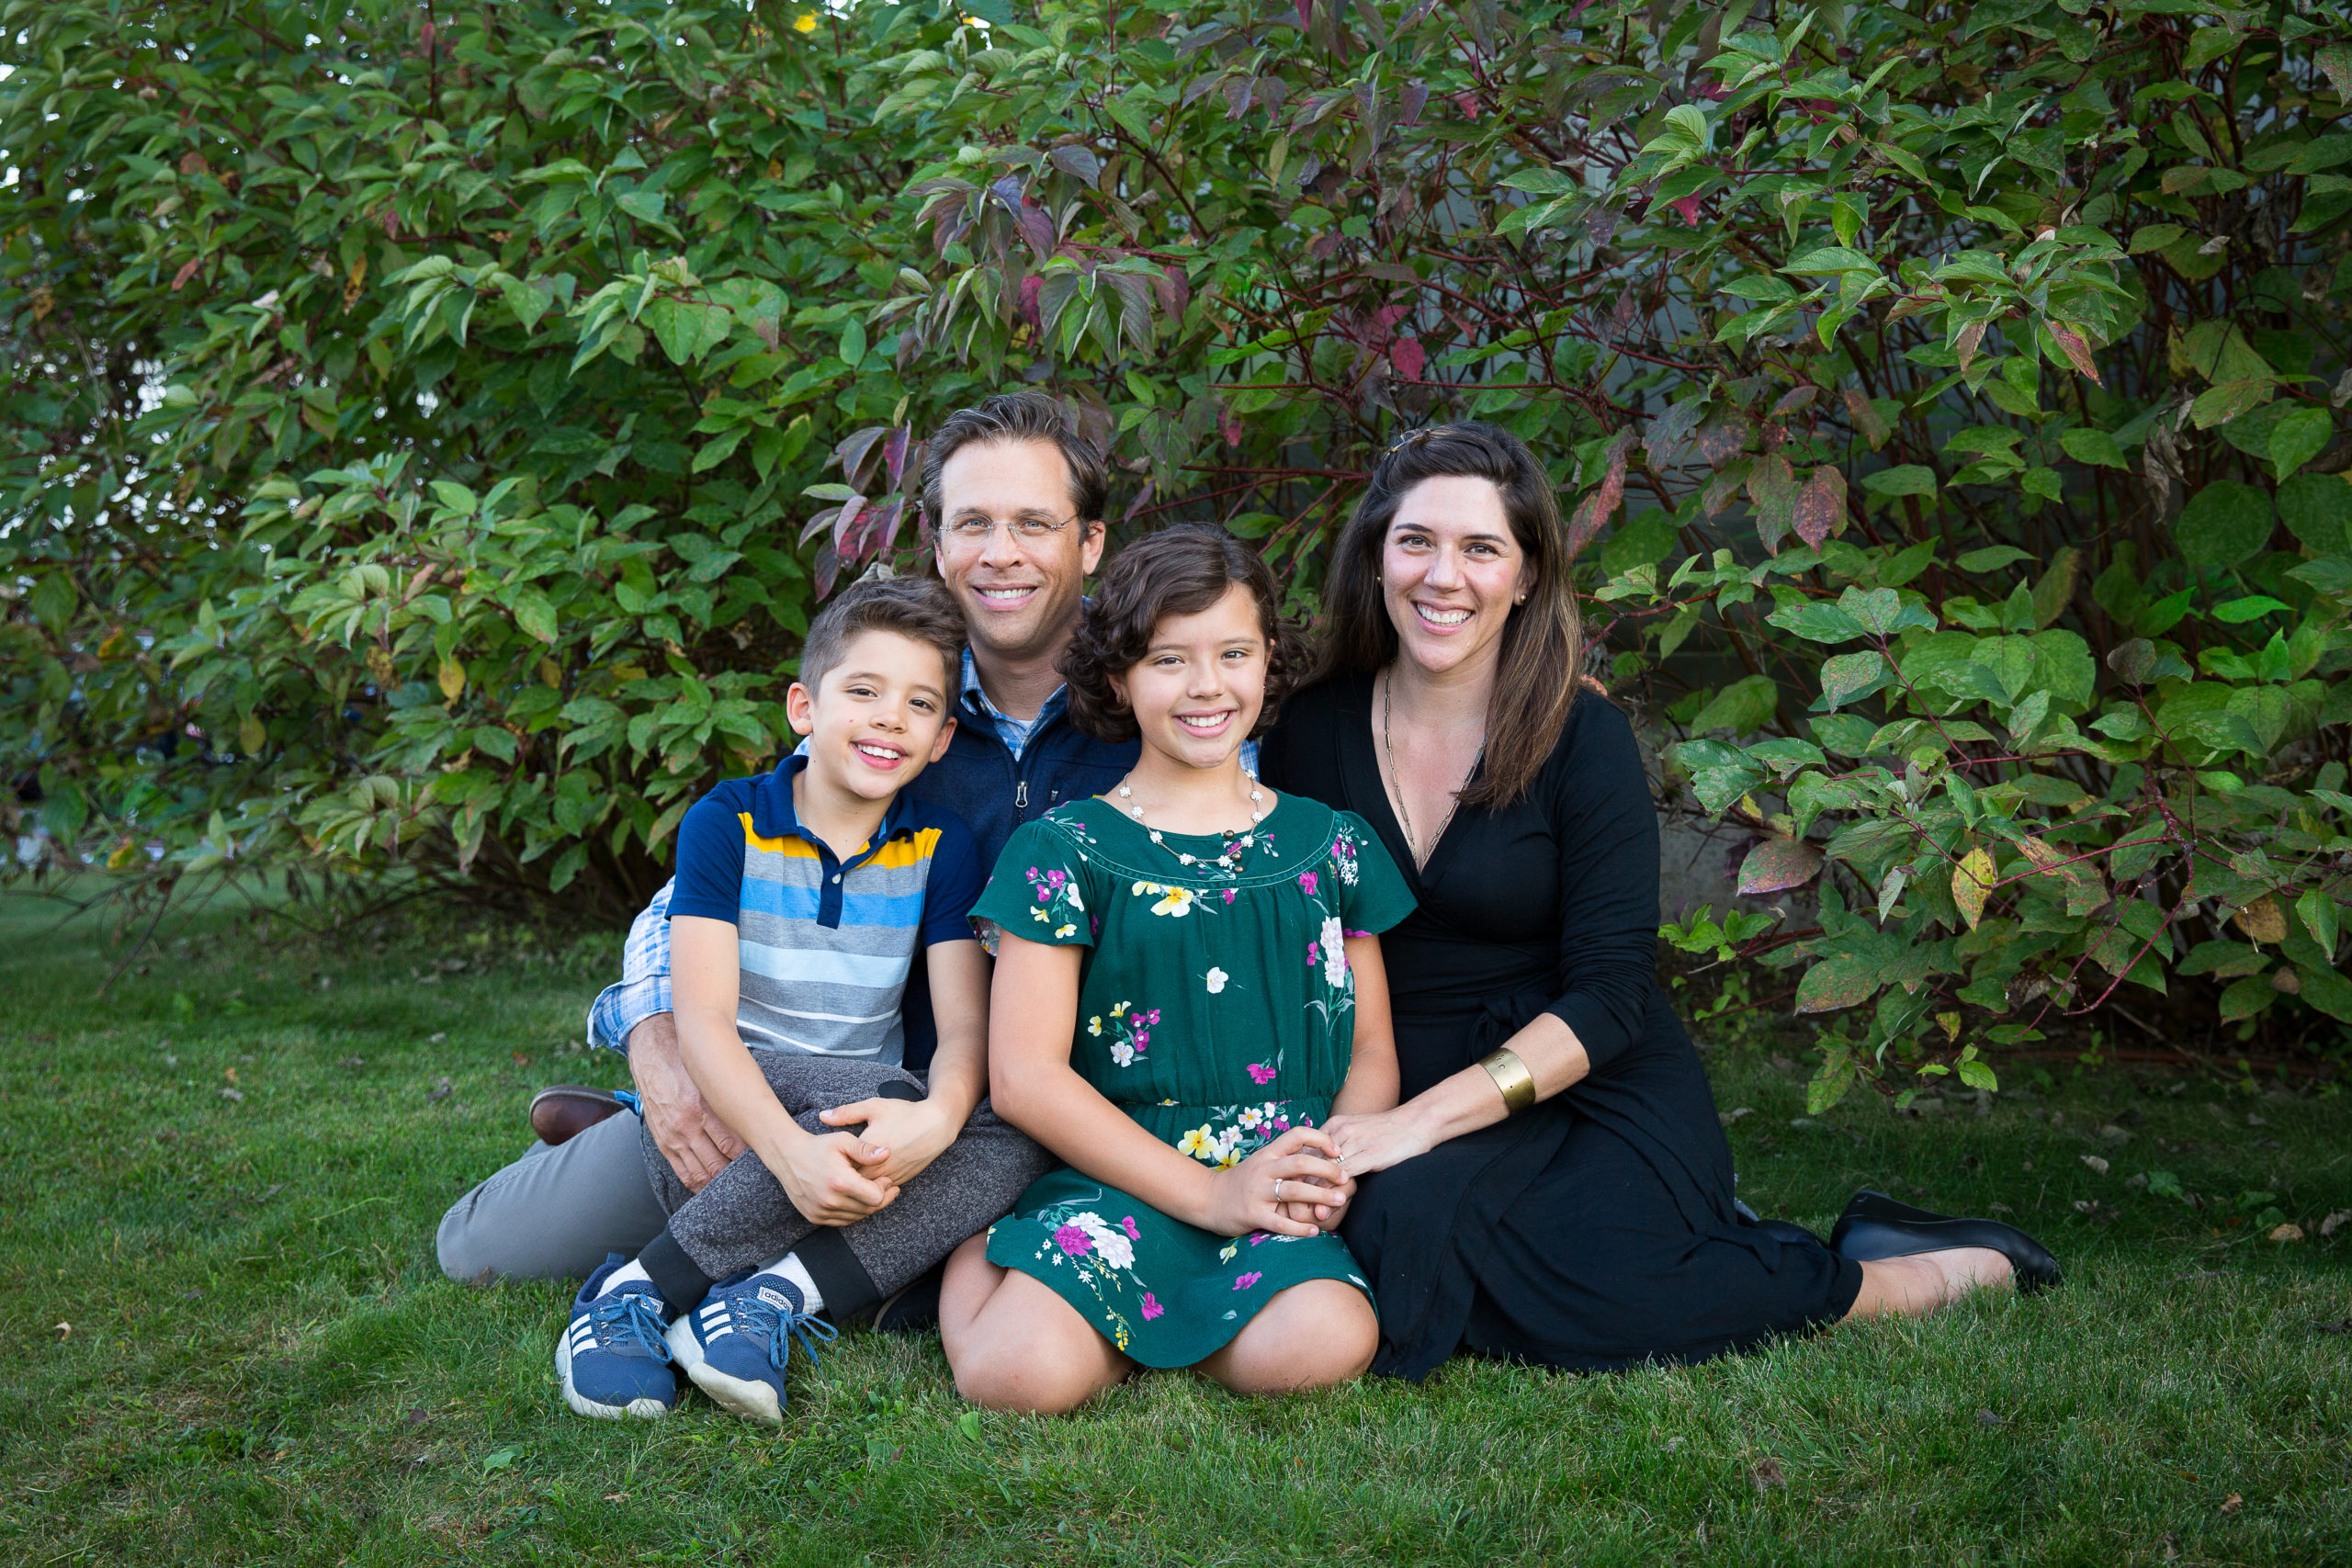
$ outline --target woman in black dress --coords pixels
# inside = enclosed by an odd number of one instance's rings
[[[1582,1370],[1693,1360],[1854,1315],[1928,1312],[1979,1283],[2047,1283],[2057,1269],[2028,1236],[1998,1223],[1946,1219],[1863,1194],[1826,1245],[1793,1224],[1747,1223],[1735,1207],[1730,1154],[1700,1060],[1655,980],[1658,865],[1657,823],[1631,727],[1620,709],[1576,679],[1582,654],[1562,521],[1543,472],[1515,436],[1467,423],[1414,433],[1386,452],[1336,550],[1327,598],[1325,680],[1292,700],[1261,753],[1264,780],[1366,818],[1412,882],[1420,908],[1384,937],[1405,1101],[1392,1111],[1332,1119],[1352,1183],[1329,1213],[1374,1281],[1383,1340],[1374,1371],[1420,1379],[1459,1348]]]

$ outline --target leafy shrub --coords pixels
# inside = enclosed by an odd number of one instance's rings
[[[609,904],[641,892],[691,792],[781,742],[775,700],[809,598],[874,557],[921,558],[901,478],[928,422],[989,385],[1052,387],[1116,442],[1121,525],[1212,515],[1258,541],[1311,608],[1326,542],[1371,457],[1407,423],[1479,416],[1525,435],[1570,491],[1611,687],[1666,725],[1676,804],[1750,829],[1744,892],[1814,891],[1818,918],[1669,928],[1669,939],[1790,970],[1798,1010],[1829,1012],[1815,1104],[1895,1065],[1989,1083],[1985,1055],[2089,1013],[2171,1039],[2212,1030],[2324,1045],[2352,1008],[2335,954],[2348,875],[2352,445],[2344,435],[2352,31],[2334,8],[2152,0],[1824,5],[1297,3],[662,8],[623,1],[497,7],[443,25],[352,6],[315,46],[316,6],[19,5],[3,125],[20,175],[5,264],[12,379],[6,747],[62,840],[164,844],[174,866],[283,847],[468,870],[548,894],[586,874]]]

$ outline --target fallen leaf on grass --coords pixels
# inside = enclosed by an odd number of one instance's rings
[[[2232,1492],[2220,1506],[2220,1510],[2224,1513],[2232,1513],[2237,1511],[2243,1505],[2242,1495]]]
[[[439,1079],[435,1088],[425,1096],[429,1103],[437,1102],[449,1097],[453,1090],[453,1086],[450,1077],[445,1076]]]
[[[219,1097],[228,1100],[241,1102],[246,1098],[243,1091],[233,1087],[225,1087],[219,1090]]]
[[[428,1043],[436,1043],[444,1042],[447,1037],[446,1032],[436,1032],[428,1037]]]
[[[1767,1458],[1751,1469],[1751,1481],[1759,1494],[1772,1488],[1785,1487],[1786,1482],[1782,1471],[1776,1459]]]
[[[1979,1424],[1988,1427],[2003,1427],[2008,1423],[1995,1412],[1988,1408],[1978,1411],[1976,1418]]]
[[[2277,1226],[2268,1233],[2267,1239],[2275,1244],[2285,1244],[2299,1243],[2305,1239],[2305,1234],[2301,1227],[2291,1223],[2285,1223]]]
[[[2080,1156],[2081,1162],[2095,1174],[2105,1177],[2110,1170],[2109,1161],[2097,1155],[2085,1155]]]
[[[2352,1317],[2332,1323],[2324,1322],[2314,1325],[2315,1329],[2320,1333],[2340,1335],[2352,1335]]]
[[[628,1494],[625,1492],[616,1492],[616,1493],[605,1495],[603,1500],[612,1504],[628,1500]]]
[[[494,1451],[485,1456],[481,1462],[484,1475],[492,1471],[504,1469],[513,1465],[522,1453],[520,1448],[509,1446]]]
[[[53,1325],[52,1331],[56,1333],[62,1340],[70,1337],[72,1327],[71,1323],[62,1321]]]
[[[362,1068],[367,1065],[364,1057],[354,1055],[340,1059],[335,1065],[340,1068],[346,1070],[355,1070]]]
[[[530,1064],[530,1058],[526,1053],[520,1051],[514,1051],[510,1054],[514,1065],[518,1067],[527,1067]]]
[[[2332,1211],[2323,1220],[2318,1227],[2320,1235],[2324,1238],[2332,1237],[2337,1230],[2352,1221],[2352,1209]]]

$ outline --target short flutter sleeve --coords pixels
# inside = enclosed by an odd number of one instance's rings
[[[1003,932],[1046,945],[1092,945],[1096,930],[1094,887],[1089,866],[1068,834],[1050,820],[1043,819],[1019,827],[1000,856],[988,886],[971,912],[975,919],[989,919]]]
[[[1337,811],[1332,848],[1334,868],[1340,882],[1340,918],[1347,934],[1378,934],[1398,924],[1416,908],[1417,900],[1378,836],[1363,818],[1351,812]]]

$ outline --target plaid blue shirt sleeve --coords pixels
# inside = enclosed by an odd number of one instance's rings
[[[670,970],[669,906],[674,884],[666,883],[633,922],[624,950],[623,980],[604,989],[593,1002],[587,1016],[588,1043],[627,1055],[628,1036],[638,1025],[651,1016],[673,1010]]]

